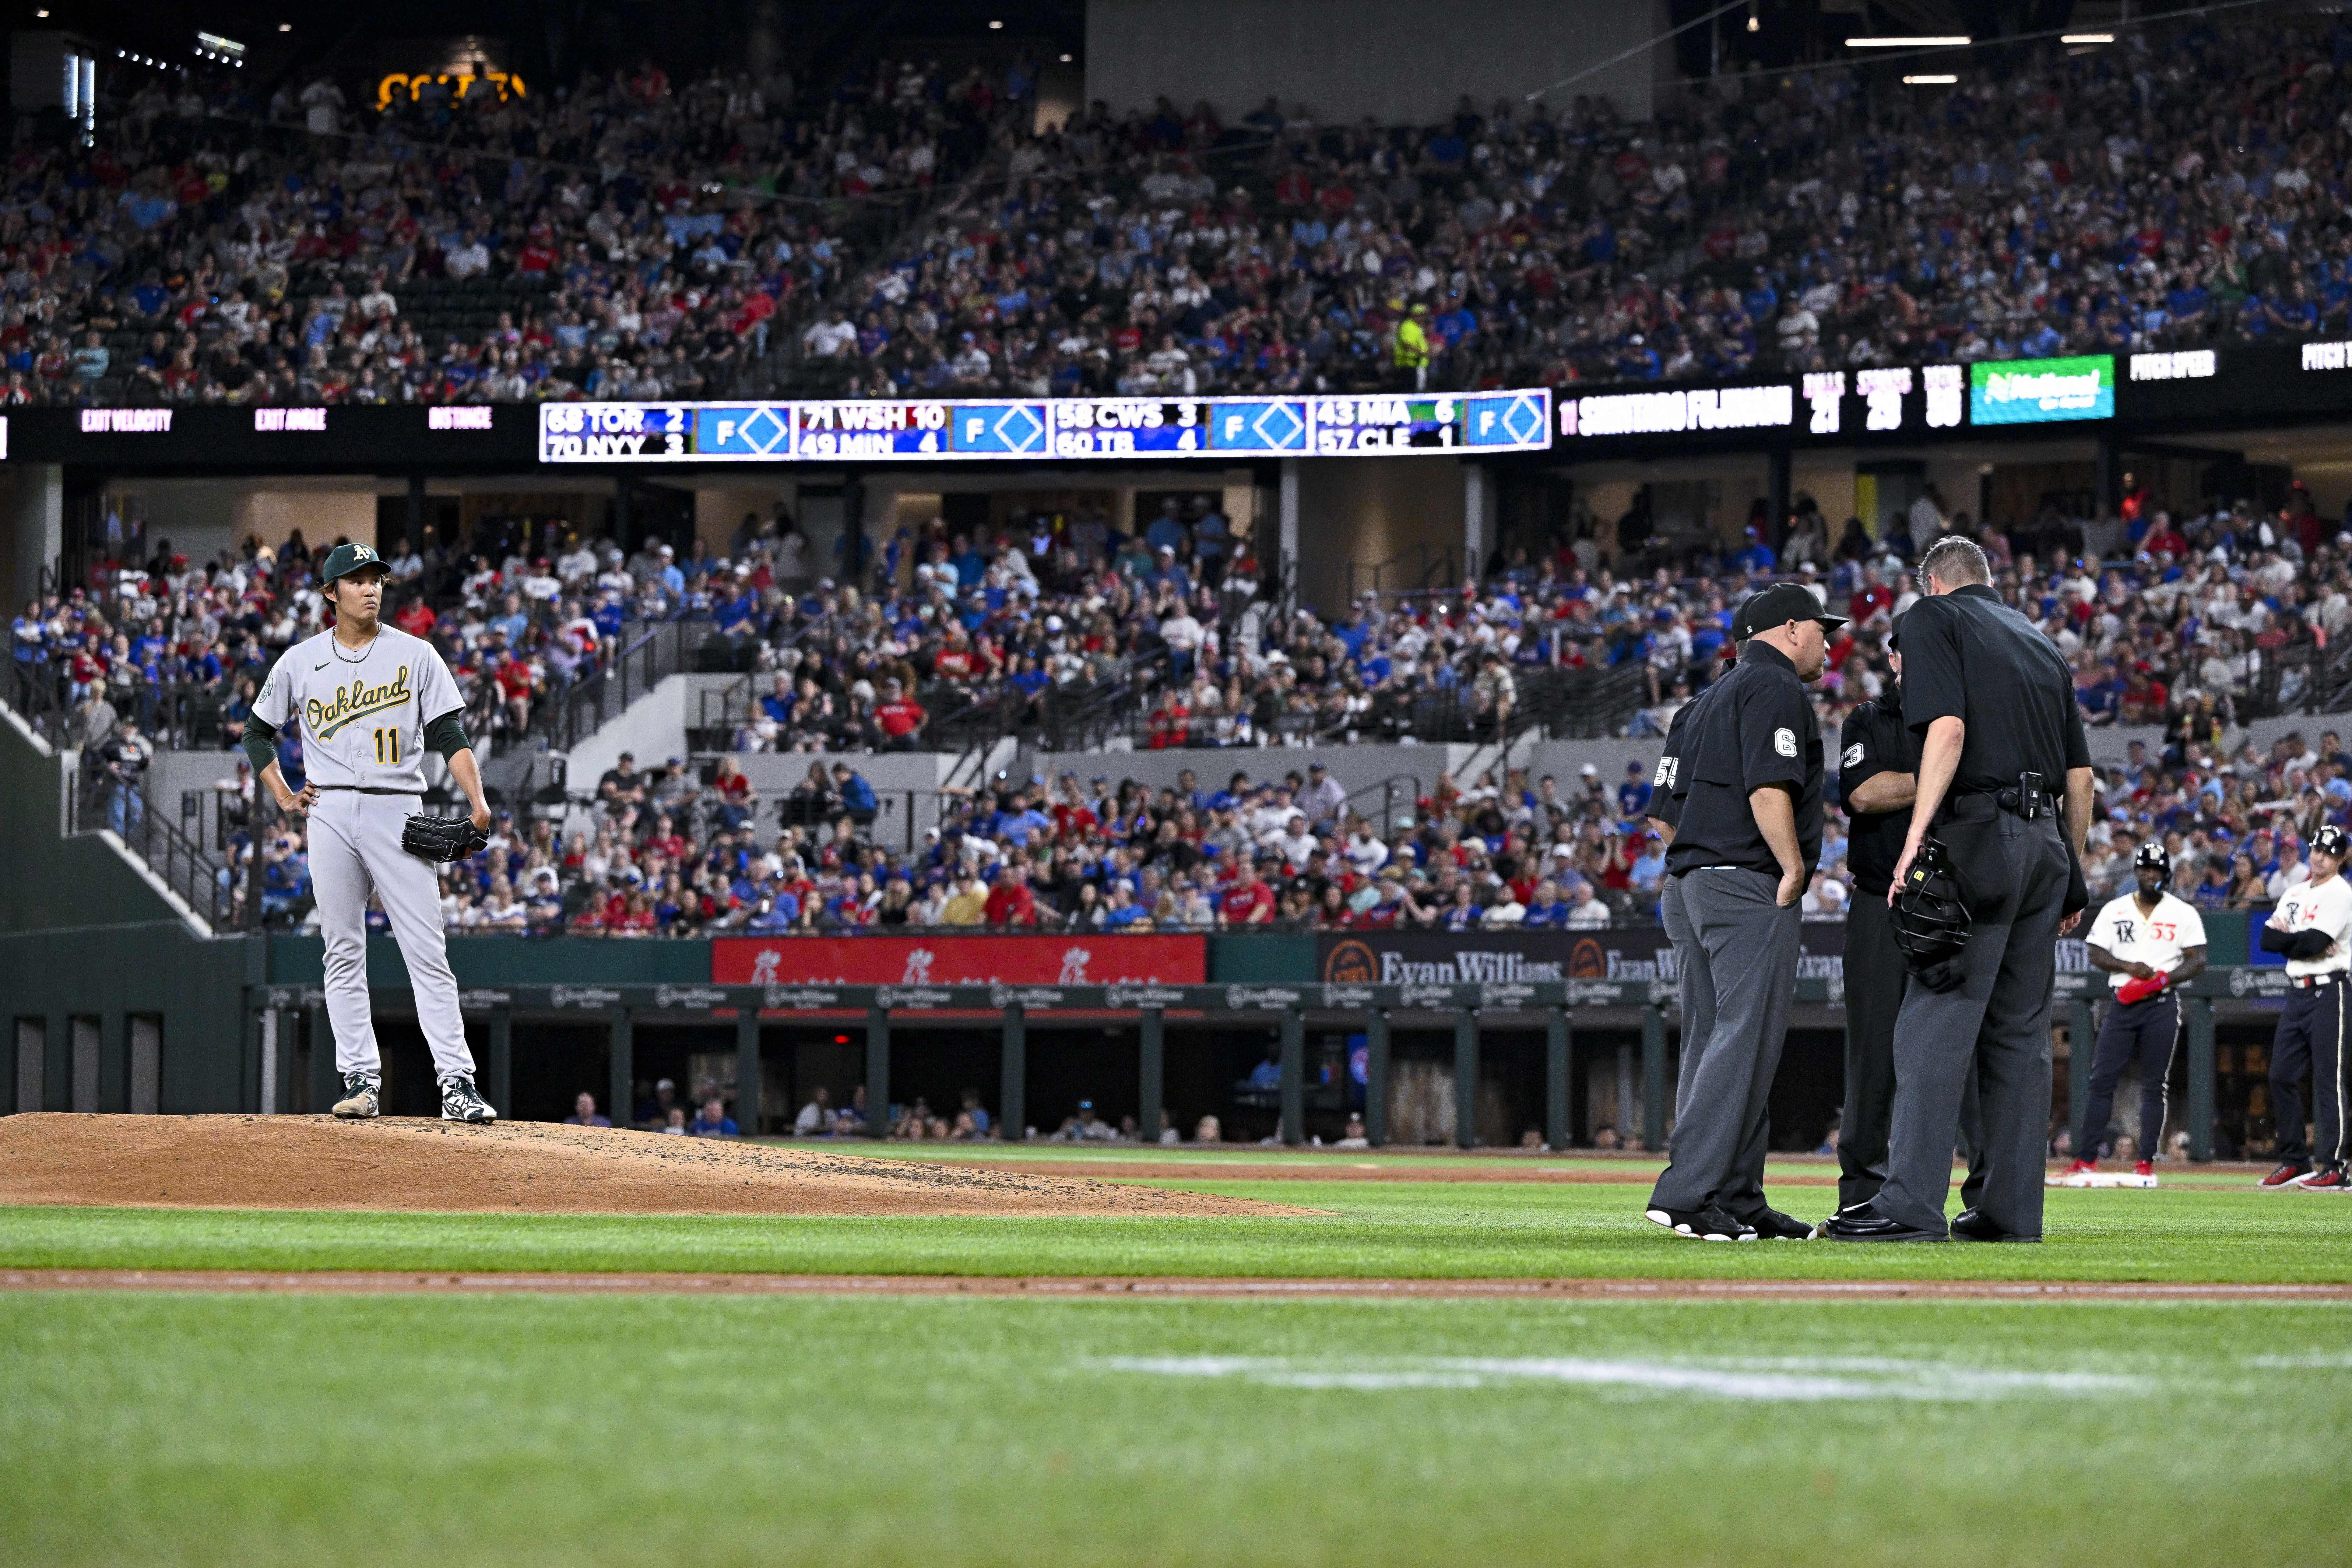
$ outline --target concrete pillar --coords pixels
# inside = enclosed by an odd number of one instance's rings
[[[742,1137],[752,1138],[760,1135],[763,1082],[761,1055],[761,1024],[756,1006],[740,1010],[737,1021],[737,1099],[735,1118]]]
[[[1304,1039],[1303,1015],[1295,1007],[1285,1010],[1281,1019],[1280,1073],[1280,1141],[1286,1145],[1297,1145],[1304,1142]]]
[[[1465,460],[1461,464],[1464,488],[1464,547],[1463,577],[1466,580],[1481,578],[1488,553],[1496,547],[1498,537],[1495,514],[1495,487],[1493,472],[1486,464]]]
[[[1024,1010],[1017,1005],[1006,1008],[1002,1032],[1000,1100],[998,1121],[1003,1141],[1018,1142],[1024,1138],[1026,1065]]]
[[[1391,1047],[1390,1014],[1384,1009],[1375,1009],[1367,1019],[1367,1068],[1366,1121],[1368,1141],[1376,1147],[1388,1142],[1387,1115]]]
[[[335,1042],[331,1021],[323,1000],[308,1009],[310,1071],[310,1114],[327,1114],[343,1096],[342,1081],[337,1070]]]
[[[425,548],[425,517],[426,499],[425,479],[421,473],[408,476],[404,523],[405,540],[410,549],[421,555]]]
[[[1476,1110],[1481,1066],[1477,1010],[1468,1009],[1455,1015],[1454,1097],[1455,1102],[1455,1145],[1465,1150],[1476,1146]]]
[[[2087,995],[2078,995],[2066,1005],[2069,1028],[2069,1074],[2067,1126],[2078,1129],[2084,1117],[2094,1056],[2095,1035],[2093,1004]],[[2075,1154],[2079,1158],[2083,1152],[2077,1148]]]
[[[1149,1145],[1160,1142],[1164,1089],[1164,1015],[1160,1008],[1147,1008],[1141,1012],[1139,1047],[1139,1102],[1138,1123],[1142,1140]]]
[[[1662,1152],[1665,1147],[1667,1095],[1666,1034],[1663,1006],[1654,1003],[1643,1007],[1642,1033],[1642,1054],[1643,1079],[1641,1103],[1643,1147],[1651,1152]],[[1685,1041],[1685,1048],[1698,1048],[1695,1043]]]
[[[609,1116],[616,1128],[635,1126],[634,1081],[633,1016],[628,1008],[615,1008],[608,1018],[608,1092],[610,1096]]]
[[[1573,1135],[1570,1109],[1571,1043],[1568,1008],[1556,1005],[1547,1008],[1546,1100],[1546,1132],[1548,1147],[1557,1152],[1571,1146]]]
[[[498,1007],[491,1010],[487,1027],[485,1085],[489,1101],[502,1117],[511,1117],[511,1055],[512,1016],[510,1008]],[[614,1117],[610,1106],[605,1112],[616,1126],[625,1125],[625,1108],[622,1117]]]
[[[1785,447],[1778,447],[1769,452],[1768,479],[1768,526],[1769,532],[1766,541],[1777,552],[1784,541],[1792,502],[1791,453]]]
[[[1300,467],[1297,458],[1283,458],[1280,467],[1278,516],[1277,581],[1295,593],[1297,585],[1300,515]]]
[[[867,1135],[877,1138],[887,1137],[889,1128],[890,1065],[889,1016],[887,1009],[877,1007],[869,1009],[866,1036],[866,1081]]]
[[[55,566],[63,552],[64,471],[61,464],[13,463],[12,467],[13,494],[11,546],[8,558],[9,587],[7,603],[18,608],[40,589],[43,571]]]
[[[2189,1157],[2193,1162],[2209,1162],[2213,1158],[2212,1139],[2216,1085],[2215,1037],[2211,999],[2200,994],[2185,998],[2188,1074],[2185,1115],[2189,1140]],[[2144,1154],[2154,1154],[2154,1148],[2142,1150]],[[2159,1129],[2155,1137],[2160,1141],[2162,1133]]]

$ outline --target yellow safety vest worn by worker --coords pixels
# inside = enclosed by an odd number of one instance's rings
[[[1420,321],[1408,316],[1399,323],[1395,331],[1393,348],[1393,364],[1399,368],[1418,369],[1427,363],[1429,357],[1427,334]]]

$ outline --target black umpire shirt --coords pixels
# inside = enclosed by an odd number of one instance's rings
[[[1919,598],[1904,617],[1901,637],[1904,663],[1904,722],[1921,737],[1937,718],[1962,718],[1967,730],[1951,793],[1992,793],[2016,784],[2021,772],[2039,772],[2053,796],[2062,798],[2068,770],[2089,765],[2086,739],[2068,666],[2054,644],[2020,613],[2003,604],[1989,585],[1969,584],[1943,595]]]
[[[1738,664],[1717,682],[1704,708],[1686,727],[1677,772],[1683,787],[1675,842],[1668,852],[1667,870],[1677,877],[1700,867],[1738,866],[1779,877],[1782,869],[1755,820],[1749,797],[1753,791],[1771,785],[1788,785],[1795,795],[1795,823],[1803,873],[1809,877],[1819,857],[1822,827],[1823,752],[1817,722],[1792,662],[1769,643],[1755,638],[1744,647]]]
[[[1863,702],[1851,710],[1841,730],[1840,795],[1850,803],[1853,791],[1869,778],[1885,773],[1916,774],[1919,742],[1905,722],[1899,686],[1890,685],[1882,698]],[[1887,892],[1912,821],[1912,807],[1872,814],[1846,806],[1850,820],[1847,861],[1858,891],[1882,899]]]
[[[1720,687],[1720,681],[1679,706],[1672,718],[1653,781],[1652,794],[1644,816],[1666,825],[1669,830],[1678,831],[1683,795],[1688,783],[1681,763],[1689,725],[1706,700]]]

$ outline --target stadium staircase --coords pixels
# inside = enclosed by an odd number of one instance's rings
[[[126,800],[119,818],[113,813],[118,793],[94,759],[65,743],[69,738],[55,714],[29,716],[17,707],[0,701],[0,773],[10,850],[0,871],[0,932],[173,922],[199,939],[236,934],[240,928],[223,847],[205,847],[178,820],[146,806],[143,792],[134,811]]]

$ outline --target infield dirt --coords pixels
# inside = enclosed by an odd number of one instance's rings
[[[39,1112],[0,1119],[0,1205],[478,1213],[867,1215],[1304,1215],[1319,1210],[1049,1174],[1009,1172],[639,1132],[526,1122],[470,1126],[416,1118],[341,1123],[326,1117],[96,1115]]]

